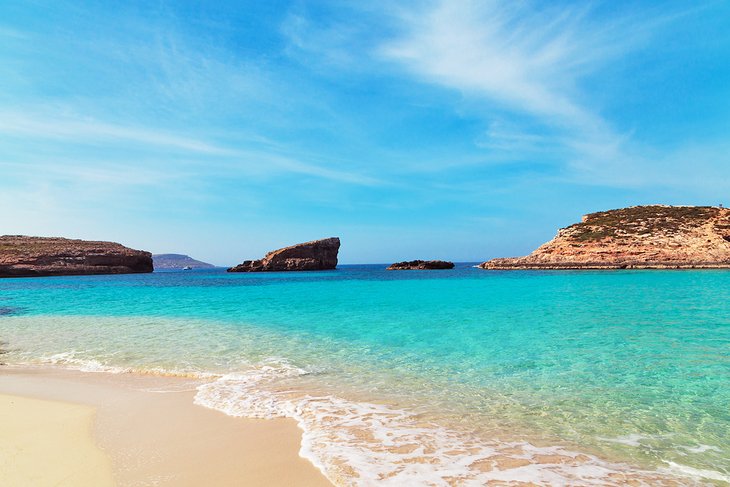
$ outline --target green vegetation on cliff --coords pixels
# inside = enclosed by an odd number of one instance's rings
[[[582,222],[567,227],[566,237],[571,240],[582,242],[597,241],[608,237],[619,238],[627,238],[639,235],[672,235],[677,234],[691,227],[701,226],[710,220],[719,216],[721,209],[717,207],[703,206],[671,206],[654,205],[650,206],[639,206],[593,213],[586,215]],[[726,224],[715,224],[718,229],[725,228],[730,229],[730,221]]]

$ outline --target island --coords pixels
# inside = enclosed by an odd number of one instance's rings
[[[79,275],[144,273],[153,272],[152,254],[148,252],[129,248],[117,243],[100,241],[91,241],[53,237],[39,237],[16,235],[0,235],[0,277],[21,277]]]
[[[323,239],[302,243],[283,248],[269,252],[263,259],[253,260],[247,260],[236,266],[228,269],[228,272],[263,272],[328,270],[336,268],[338,261],[338,253],[340,245],[340,239],[336,237]]]
[[[710,206],[682,206],[648,205],[603,211],[584,215],[581,222],[560,229],[555,238],[539,247],[528,256],[513,258],[496,258],[480,264],[480,268],[492,270],[533,269],[703,269],[730,268],[730,209]]]
[[[180,254],[153,254],[152,257],[155,270],[172,270],[195,269],[208,269],[215,268],[215,266],[211,264],[194,259],[188,255]]]
[[[454,269],[454,263],[449,261],[433,260],[426,261],[422,260],[414,260],[410,261],[397,262],[390,265],[386,270],[437,270]]]

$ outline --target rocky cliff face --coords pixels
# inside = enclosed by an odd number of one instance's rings
[[[298,244],[280,249],[267,253],[263,259],[255,260],[248,260],[227,270],[229,272],[259,272],[282,271],[305,271],[334,269],[337,264],[338,251],[340,246],[340,238],[334,237]]]
[[[41,237],[17,236],[0,236],[0,277],[20,277],[66,275],[107,274],[141,273],[152,272],[153,268],[151,253],[125,247],[117,243]]]
[[[584,216],[581,222],[562,229],[554,239],[544,244],[526,257],[493,259],[480,265],[483,269],[582,269],[657,268],[730,268],[730,209],[715,207],[671,206],[653,205],[632,207],[589,214]]]
[[[419,260],[399,262],[390,265],[386,270],[437,270],[450,269],[454,268],[454,264],[452,262],[436,260],[427,261]]]

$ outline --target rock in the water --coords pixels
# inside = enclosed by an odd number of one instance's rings
[[[730,268],[730,209],[718,207],[675,206],[651,205],[605,211],[585,215],[581,222],[562,229],[554,239],[544,244],[526,257],[514,258],[498,258],[482,263],[480,267],[486,269],[621,269]]]
[[[423,260],[414,260],[412,261],[408,261],[393,263],[386,270],[441,270],[454,268],[454,263],[446,261],[436,260],[425,261]]]
[[[131,249],[114,242],[89,241],[51,237],[9,236],[0,236],[0,277],[17,277],[105,274],[146,273],[153,271],[152,257],[149,252]]]
[[[181,270],[186,268],[191,269],[199,269],[214,268],[214,265],[193,259],[189,256],[181,254],[153,254],[152,256],[155,270],[172,270],[179,269]]]
[[[15,307],[4,306],[0,306],[0,316],[7,316],[19,314],[23,312],[23,308]]]
[[[228,272],[260,272],[283,271],[303,271],[335,269],[337,265],[338,252],[340,245],[340,241],[338,237],[333,237],[294,245],[267,253],[263,259],[255,260],[248,260],[234,267],[228,269]]]

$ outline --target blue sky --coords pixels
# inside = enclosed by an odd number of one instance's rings
[[[475,1],[391,2],[169,1],[83,2],[6,0],[0,4],[0,233],[46,235],[111,240],[156,252],[179,252],[226,266],[294,242],[336,235],[342,237],[341,263],[384,262],[421,257],[471,261],[526,253],[587,212],[638,204],[730,204],[730,2],[585,2]]]

